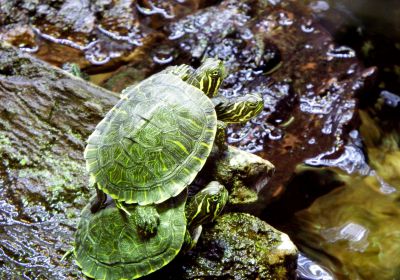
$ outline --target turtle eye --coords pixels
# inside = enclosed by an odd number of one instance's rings
[[[214,70],[211,72],[211,76],[214,77],[220,76],[219,75],[219,71],[218,70]]]

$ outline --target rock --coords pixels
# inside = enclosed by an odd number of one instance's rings
[[[217,180],[227,188],[230,192],[229,201],[229,205],[238,207],[247,205],[251,205],[258,200],[258,194],[268,183],[275,171],[275,167],[268,161],[256,155],[238,149],[238,148],[228,145],[228,149],[221,154],[212,155],[207,161],[205,168],[200,172],[199,177],[206,177],[211,175],[212,179],[210,180]]]
[[[231,213],[221,216],[214,225],[202,234],[199,244],[195,249],[188,257],[187,265],[183,264],[184,270],[183,279],[203,279],[207,278],[220,279],[233,279],[237,280],[254,279],[283,279],[287,280],[291,279],[295,279],[295,271],[297,259],[297,249],[287,235],[276,230],[264,222],[255,217],[248,214],[240,213]]]
[[[196,279],[200,280],[205,279],[224,279],[245,280],[249,279],[272,280],[285,280],[296,279],[295,273],[298,251],[287,235],[275,229],[259,219],[251,215],[242,213],[228,213],[219,217],[214,224],[205,228],[196,247],[186,255],[174,260],[170,265],[151,276],[147,279],[158,279],[162,276],[163,279],[171,275],[168,279]]]
[[[71,262],[61,261],[62,255],[72,246],[73,235],[80,212],[90,197],[90,193],[83,155],[85,140],[103,116],[119,98],[113,93],[92,85],[67,73],[0,43],[0,198],[0,219],[2,226],[0,233],[0,256],[1,262],[0,275],[2,279],[21,279],[27,275],[34,279],[41,277],[48,279],[75,279],[80,270]]]

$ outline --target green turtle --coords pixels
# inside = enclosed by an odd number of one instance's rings
[[[98,192],[98,200],[93,204],[92,211],[100,208],[105,199],[105,193],[111,196],[122,210],[126,204],[156,205],[180,194],[194,179],[203,166],[212,149],[214,142],[221,148],[225,148],[225,123],[244,122],[257,115],[263,109],[263,98],[258,94],[248,94],[233,100],[216,96],[225,74],[225,68],[222,61],[208,57],[196,70],[186,65],[174,66],[151,76],[138,84],[127,88],[122,93],[122,98],[106,115],[89,138],[84,155],[91,178]]]
[[[74,254],[77,262],[86,276],[97,279],[111,280],[130,279],[135,279],[149,274],[168,264],[181,250],[182,246],[188,250],[196,243],[201,231],[201,224],[211,221],[220,213],[228,198],[228,191],[216,181],[210,183],[186,203],[187,192],[183,191],[177,196],[155,206],[159,218],[157,231],[149,235],[143,235],[142,230],[138,225],[140,217],[136,212],[141,211],[152,217],[153,213],[145,211],[148,206],[141,206],[137,204],[127,205],[125,210],[132,214],[128,215],[115,206],[113,200],[109,199],[104,203],[104,208],[92,214],[90,204],[83,210],[81,219],[76,233]]]

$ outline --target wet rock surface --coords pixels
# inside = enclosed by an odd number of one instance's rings
[[[230,192],[228,205],[232,207],[238,206],[242,211],[246,205],[253,205],[259,198],[258,194],[266,187],[270,179],[272,178],[276,168],[268,161],[258,156],[241,150],[235,147],[228,145],[227,150],[221,153],[215,150],[208,159],[204,168],[199,172],[198,181],[203,181],[201,185],[205,185],[208,181],[215,180],[224,185]]]
[[[251,215],[240,213],[232,213],[224,215],[218,219],[213,227],[202,235],[199,245],[188,257],[188,263],[195,262],[189,266],[184,264],[185,270],[183,277],[186,279],[210,278],[219,279],[287,279],[295,279],[295,269],[297,265],[297,250],[287,235],[277,231],[266,223]]]
[[[0,137],[0,214],[0,267],[0,279],[70,279],[79,272],[71,263],[61,261],[62,255],[71,247],[76,224],[82,209],[89,197],[88,181],[83,158],[84,141],[105,112],[118,100],[116,95],[91,85],[64,72],[5,46],[1,44],[0,49]]]
[[[158,279],[162,278],[171,279],[233,279],[237,280],[254,279],[267,279],[286,280],[295,279],[295,269],[297,265],[297,249],[286,234],[280,232],[259,219],[251,215],[242,213],[229,213],[223,215],[216,220],[215,224],[205,229],[200,238],[197,246],[190,252],[186,255],[173,261],[171,264],[159,272],[145,279]]]

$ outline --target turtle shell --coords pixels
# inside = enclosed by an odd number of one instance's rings
[[[106,115],[89,138],[85,153],[87,168],[99,188],[115,199],[129,203],[138,203],[142,205],[154,203],[160,203],[178,194],[191,183],[204,164],[210,153],[216,132],[217,118],[212,101],[200,90],[184,82],[173,74],[160,73],[152,76],[135,86],[127,88],[123,93],[123,97]]]
[[[144,237],[140,234],[135,222],[134,207],[143,207],[136,204],[127,207],[132,214],[128,216],[113,205],[92,214],[90,208],[90,204],[84,208],[76,233],[74,254],[77,262],[82,271],[86,276],[97,279],[117,280],[122,279],[135,279],[153,272],[169,263],[179,252],[183,243],[186,230],[185,206],[186,198],[186,191],[178,196],[170,199],[163,203],[155,205],[160,221],[155,236]]]

